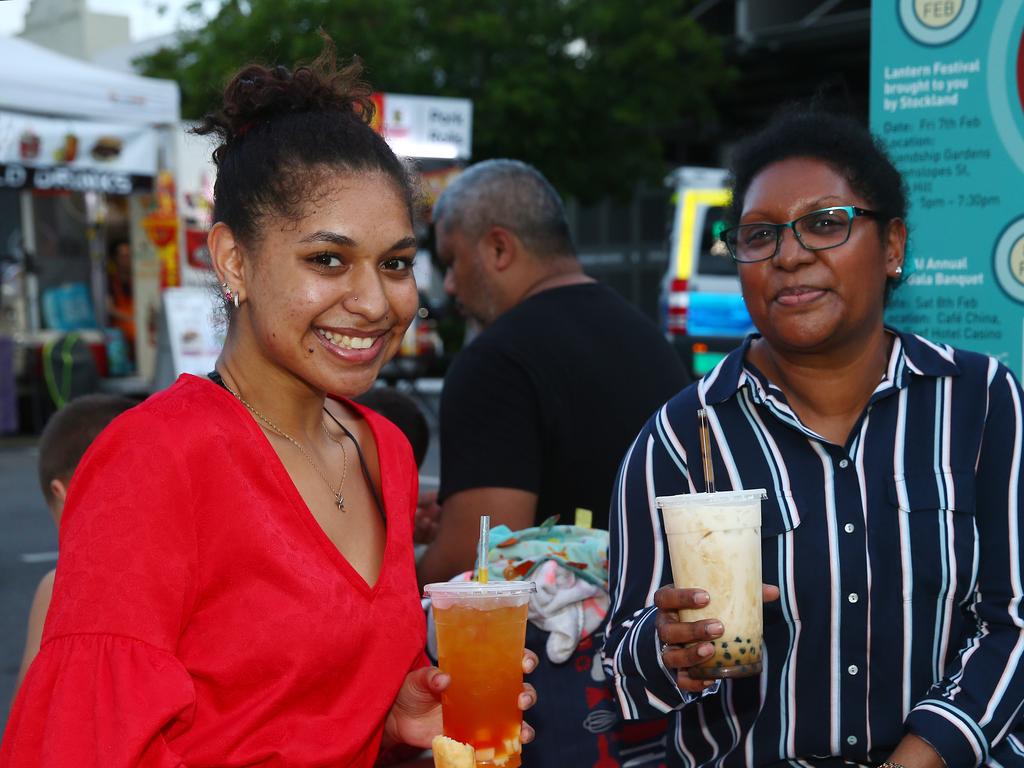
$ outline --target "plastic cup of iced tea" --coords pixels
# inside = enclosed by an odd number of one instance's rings
[[[517,705],[523,686],[522,662],[529,598],[536,590],[534,582],[453,582],[429,584],[424,590],[432,602],[437,639],[439,669],[451,676],[451,683],[442,694],[443,735],[474,746],[477,766],[494,766],[498,768],[516,768],[520,766],[522,712]]]
[[[668,545],[674,584],[678,588],[703,588],[710,596],[710,603],[702,609],[679,611],[680,621],[691,622],[711,617],[720,619],[724,627],[723,635],[712,642],[714,653],[700,664],[689,669],[689,675],[700,680],[751,676],[761,673],[763,619],[761,553],[761,502],[765,495],[764,489],[748,490],[690,494],[656,498],[656,504],[661,509]]]

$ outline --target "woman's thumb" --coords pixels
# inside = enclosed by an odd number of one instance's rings
[[[412,676],[410,683],[417,693],[421,693],[426,697],[434,698],[442,692],[448,685],[450,681],[450,676],[440,670],[436,667],[424,667],[415,671]]]

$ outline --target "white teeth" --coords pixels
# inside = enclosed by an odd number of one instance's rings
[[[347,349],[369,349],[373,344],[375,339],[371,337],[362,337],[339,334],[323,329],[318,329],[318,333],[334,345]]]

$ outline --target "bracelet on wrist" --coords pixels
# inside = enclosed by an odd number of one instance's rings
[[[887,760],[883,763],[878,766],[878,768],[906,768],[902,764]]]

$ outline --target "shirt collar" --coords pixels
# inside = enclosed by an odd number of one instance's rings
[[[955,361],[953,349],[949,346],[936,344],[914,334],[901,332],[886,325],[886,331],[895,336],[887,368],[886,379],[899,389],[907,386],[906,373],[929,377],[959,376],[959,367]],[[749,377],[744,365],[745,356],[753,340],[760,338],[760,334],[749,334],[741,344],[704,377],[701,383],[705,402],[711,404],[721,403],[733,396]]]
[[[898,341],[893,346],[888,370],[900,372],[903,367],[912,374],[929,377],[958,376],[961,370],[955,360],[953,347],[937,344],[915,334],[901,332],[887,326],[887,330],[895,335]],[[894,378],[896,385],[903,388],[903,377],[898,373]]]
[[[723,402],[734,395],[745,379],[747,375],[744,369],[744,362],[746,354],[753,340],[760,338],[760,334],[749,334],[743,341],[741,345],[730,353],[714,369],[705,375],[699,386],[704,390],[704,402],[714,404]]]

